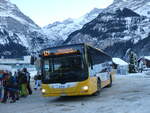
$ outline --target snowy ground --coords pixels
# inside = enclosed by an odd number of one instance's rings
[[[34,90],[33,95],[29,96],[26,98],[21,98],[18,102],[11,104],[10,103],[4,104],[0,104],[0,113],[150,113],[150,73],[142,73],[138,74],[132,74],[124,76],[122,75],[117,75],[116,79],[113,83],[113,86],[110,88],[104,88],[99,96],[92,96],[72,97],[53,97],[45,98],[41,96],[40,91],[35,91]]]

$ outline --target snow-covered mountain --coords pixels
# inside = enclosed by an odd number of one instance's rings
[[[8,56],[14,57],[27,54],[38,51],[42,48],[59,45],[67,38],[69,34],[76,30],[81,29],[84,24],[90,21],[96,17],[101,11],[101,9],[97,9],[97,8],[94,9],[90,12],[78,19],[68,19],[62,22],[56,22],[52,24],[48,25],[43,28],[41,28],[37,25],[27,16],[22,13],[15,4],[13,4],[8,0],[0,0],[0,49],[0,56]]]
[[[113,56],[123,56],[127,49],[131,48],[138,52],[139,55],[143,55],[149,53],[150,49],[150,44],[147,42],[150,42],[150,0],[114,0],[113,4],[104,9],[99,9],[95,8],[90,12],[80,18],[76,19],[68,19],[62,22],[57,22],[48,25],[43,28],[41,28],[37,25],[27,16],[22,13],[17,7],[17,6],[9,2],[9,0],[0,0],[0,56],[14,56],[14,57],[28,54],[39,50],[46,47],[59,45],[65,40],[65,44],[86,42],[91,44],[96,47],[104,49],[108,52]]]
[[[98,16],[98,14],[103,10],[101,9],[94,8],[92,11],[79,18],[75,19],[70,18],[65,20],[62,22],[55,22],[52,24],[50,24],[44,27],[43,29],[44,33],[48,35],[48,36],[52,36],[49,38],[55,39],[53,40],[58,40],[58,39],[63,41],[68,38],[69,34],[70,34],[75,31],[81,29],[83,25],[89,22]]]
[[[125,53],[128,48],[131,48],[140,55],[150,55],[149,51],[150,51],[150,43],[149,37],[150,31],[150,27],[149,8],[150,10],[149,0],[115,0],[114,3],[100,13],[98,17],[83,26],[82,29],[76,31],[70,34],[66,41],[65,40],[64,44],[78,43],[85,42],[91,44],[96,47],[101,48],[105,50],[113,56],[118,56],[122,57],[126,54]],[[124,8],[127,7],[129,8]],[[132,9],[127,9],[130,8]]]
[[[127,8],[131,9],[139,14],[145,16],[150,17],[150,0],[114,0],[113,4],[104,9],[100,9],[96,8],[92,10],[92,11],[77,19],[74,19],[70,18],[61,22],[58,21],[48,25],[43,28],[44,33],[48,35],[46,36],[51,36],[50,38],[54,39],[55,40],[66,40],[71,33],[82,28],[84,24],[85,24],[91,21],[97,17],[99,13],[104,12],[115,12],[119,7],[120,9]]]
[[[113,10],[114,11],[119,8],[127,8],[131,9],[137,13],[141,14],[139,15],[143,15],[149,17],[150,17],[150,0],[114,0],[113,4],[112,4],[105,9],[103,9],[107,12],[109,12]]]
[[[43,47],[46,41],[47,37],[42,31],[40,27],[34,23],[31,19],[22,13],[17,7],[17,6],[9,2],[9,0],[0,0],[0,49],[0,56],[8,56],[8,55],[12,57],[13,56],[15,57],[19,55],[24,55],[38,50],[42,47]]]

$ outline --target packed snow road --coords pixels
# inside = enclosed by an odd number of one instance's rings
[[[145,76],[141,74],[134,74],[136,75],[119,76],[115,78],[117,79],[113,82],[113,86],[110,88],[104,88],[99,96],[92,96],[72,97],[53,97],[45,98],[41,96],[40,91],[35,91],[34,90],[33,95],[29,96],[26,98],[22,98],[18,101],[17,102],[12,104],[8,103],[4,104],[0,104],[0,113],[150,113],[150,80],[149,76]]]

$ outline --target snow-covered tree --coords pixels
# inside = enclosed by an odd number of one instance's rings
[[[130,60],[129,67],[129,73],[136,73],[137,71],[137,55],[132,51],[131,53],[130,51],[129,58],[129,62]]]

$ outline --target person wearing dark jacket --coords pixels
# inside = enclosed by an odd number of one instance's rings
[[[16,100],[19,100],[19,95],[20,89],[19,88],[20,84],[19,86],[18,73],[16,71],[14,74],[15,87],[16,91],[15,94]]]
[[[4,83],[4,97],[2,102],[4,103],[7,102],[8,96],[8,94],[11,99],[11,101],[9,102],[14,103],[16,101],[15,94],[16,89],[15,88],[15,82],[14,77],[10,74],[12,73],[5,73],[6,79],[5,78],[3,85]]]
[[[4,78],[3,81],[4,93],[3,100],[0,102],[5,103],[7,101],[8,95],[8,91],[9,93],[7,86],[7,82],[9,78],[9,74],[5,72],[3,74]]]
[[[26,97],[28,95],[27,86],[27,77],[23,71],[20,71],[18,74],[18,80],[20,87],[20,96],[22,97]]]
[[[27,78],[27,89],[29,94],[31,95],[32,93],[32,91],[30,83],[30,78],[31,80],[30,74],[25,67],[23,70],[23,72]]]
[[[2,74],[4,74],[3,70],[0,70],[0,103],[3,99],[3,94],[4,96],[3,89],[3,85],[4,75]]]

